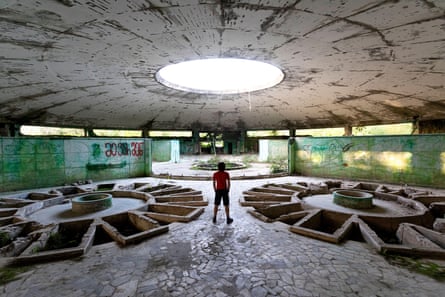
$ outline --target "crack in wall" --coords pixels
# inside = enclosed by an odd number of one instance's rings
[[[48,82],[34,82],[32,83],[28,83],[17,85],[4,86],[0,86],[0,91],[3,90],[18,88],[21,88],[31,86],[35,86],[51,84]]]
[[[337,21],[344,21],[350,24],[356,25],[361,27],[369,31],[367,34],[369,34],[369,32],[374,33],[378,35],[385,45],[390,46],[394,46],[394,45],[391,41],[387,40],[384,34],[378,29],[368,24],[362,22],[350,20],[346,18],[342,18]],[[345,40],[351,39],[364,35],[363,33],[358,33],[332,42],[336,43],[340,41]]]
[[[39,93],[35,93],[30,95],[24,95],[10,99],[2,103],[3,106],[15,103],[18,101],[22,103],[26,103],[28,101],[32,101],[37,99],[41,97],[45,97],[51,95],[57,94],[63,91],[59,90],[57,91],[51,90],[47,90]]]
[[[392,92],[384,90],[375,90],[369,89],[371,90],[366,90],[366,94],[359,96],[352,95],[341,97],[336,98],[335,102],[333,103],[342,103],[345,101],[350,101],[359,100],[365,98],[369,96],[383,94],[396,96],[395,100],[396,99],[403,98],[409,98],[418,100],[426,102],[428,102],[428,100],[413,95],[409,95],[400,93]]]
[[[153,44],[153,41],[141,35],[136,33],[125,27],[118,21],[117,20],[113,20],[107,19],[108,20],[104,20],[104,25],[107,25],[112,28],[116,30],[126,32],[142,40],[146,41],[151,44]]]
[[[357,12],[346,17],[337,17],[327,14],[320,14],[335,19],[308,32],[303,35],[305,37],[315,32],[324,28],[332,25],[341,21],[351,24],[359,26],[367,30],[367,33],[359,33],[334,41],[333,43],[355,38],[371,32],[377,34],[384,43],[388,46],[394,46],[393,42],[387,40],[385,36],[382,31],[386,31],[395,28],[409,25],[413,24],[417,24],[443,18],[444,15],[406,23],[381,30],[363,22],[351,20],[350,17],[359,15],[368,11],[387,4],[390,3],[397,3],[399,0],[386,0],[366,8]],[[304,12],[316,14],[313,11],[303,10]],[[424,0],[425,2],[429,1]]]
[[[0,44],[5,43],[14,45],[22,47],[27,49],[38,48],[48,49],[51,48],[57,48],[54,46],[55,42],[42,42],[27,40],[22,40],[7,38],[3,38],[1,39],[0,40]]]
[[[350,108],[353,110],[357,111],[357,112],[359,115],[359,117],[355,116],[356,120],[358,118],[357,124],[363,124],[367,122],[371,122],[374,124],[378,124],[382,122],[382,120],[375,114],[377,113],[367,110],[365,110],[355,106],[353,107],[348,106],[348,108]],[[366,121],[362,120],[365,118],[372,119]],[[355,123],[351,121],[349,124],[355,124]]]

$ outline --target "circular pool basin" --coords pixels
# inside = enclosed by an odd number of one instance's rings
[[[106,209],[112,207],[112,195],[107,193],[91,193],[93,194],[88,194],[76,197],[71,200],[72,207],[72,211],[76,213],[87,213],[94,212]]]
[[[357,209],[368,209],[373,207],[373,194],[367,192],[352,190],[338,190],[333,192],[333,201],[334,203],[345,207]]]

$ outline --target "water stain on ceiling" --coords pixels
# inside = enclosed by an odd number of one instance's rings
[[[424,120],[443,119],[445,114],[445,2],[441,0],[415,0],[393,1],[389,0],[321,1],[200,1],[196,0],[168,1],[123,0],[119,1],[93,0],[60,0],[56,1],[2,0],[0,6],[0,123],[135,129],[221,129],[228,130],[249,129],[290,129],[407,122],[414,118]],[[230,95],[198,94],[175,90],[158,83],[155,78],[156,71],[167,65],[184,61],[218,57],[251,59],[266,62],[279,67],[285,74],[284,80],[274,87],[253,92]]]

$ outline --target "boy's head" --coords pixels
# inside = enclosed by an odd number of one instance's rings
[[[218,165],[218,170],[220,171],[224,171],[225,169],[225,163],[223,162],[219,162]]]

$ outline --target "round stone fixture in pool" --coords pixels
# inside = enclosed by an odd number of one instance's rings
[[[212,163],[200,163],[198,164],[193,166],[194,169],[205,170],[215,171],[218,170],[218,164]],[[235,170],[247,168],[247,165],[243,164],[244,163],[230,162],[224,162],[225,164],[225,170]]]
[[[350,208],[357,209],[368,209],[373,207],[372,198],[373,200],[373,194],[367,192],[352,190],[338,190],[333,192],[333,201],[335,204]]]
[[[76,213],[87,213],[94,212],[106,209],[112,207],[112,195],[107,193],[93,193],[91,194],[87,194],[73,198],[71,201],[72,205],[72,211]]]

